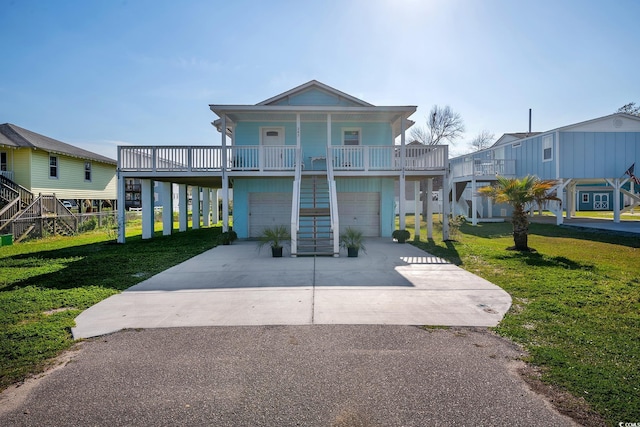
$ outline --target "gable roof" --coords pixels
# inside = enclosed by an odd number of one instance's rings
[[[42,135],[9,123],[0,124],[0,146],[4,146],[18,148],[25,148],[38,149],[55,154],[59,154],[116,165],[116,161],[112,159]]]
[[[354,106],[371,107],[372,105],[362,100],[340,91],[316,80],[312,80],[308,82],[261,102],[255,105],[276,105],[292,97],[314,89],[347,101]]]

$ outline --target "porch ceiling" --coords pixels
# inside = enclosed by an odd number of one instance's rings
[[[242,121],[272,121],[277,122],[296,121],[296,115],[300,114],[301,121],[311,122],[327,122],[327,114],[331,114],[331,122],[388,122],[394,126],[394,131],[399,128],[400,119],[406,119],[415,112],[417,107],[413,106],[352,107],[304,106],[257,106],[235,105],[210,105],[210,109],[219,117],[226,116],[230,122],[235,123]],[[213,123],[220,132],[221,120],[217,120]],[[414,122],[407,120],[405,127],[410,127]]]

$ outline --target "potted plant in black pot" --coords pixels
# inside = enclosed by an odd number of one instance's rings
[[[272,257],[282,257],[283,245],[287,244],[290,239],[290,235],[285,225],[276,225],[278,226],[268,227],[263,230],[258,245],[259,250],[266,245],[271,246]]]
[[[366,252],[366,249],[363,243],[363,235],[362,231],[348,227],[344,230],[344,233],[340,235],[340,246],[347,249],[348,257],[358,257],[358,253],[360,249],[364,252]]]
[[[407,239],[408,240],[410,236],[410,232],[404,229],[400,229],[398,230],[394,230],[392,234],[392,237],[399,243],[405,243]]]
[[[237,234],[235,231],[231,230],[227,232],[222,232],[218,237],[218,244],[226,245],[230,245],[233,241],[237,240]]]

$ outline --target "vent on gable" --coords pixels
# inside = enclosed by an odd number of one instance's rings
[[[619,128],[622,127],[623,123],[623,120],[619,118],[615,118],[613,121],[613,125],[615,128]]]
[[[516,148],[521,146],[521,143],[520,142],[516,142],[511,145],[513,146],[511,147]]]

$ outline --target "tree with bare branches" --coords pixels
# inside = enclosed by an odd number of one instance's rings
[[[636,105],[635,101],[630,103],[626,104],[618,109],[615,113],[624,113],[632,115],[640,116],[640,106]]]
[[[434,104],[427,118],[426,126],[413,126],[410,131],[409,136],[412,141],[416,141],[425,145],[435,145],[447,142],[453,144],[461,137],[465,130],[464,122],[461,115],[453,111],[448,105],[443,107]],[[420,182],[420,188],[422,196],[422,205],[423,215],[427,215],[427,204],[428,198],[431,198],[431,194],[425,194],[427,189],[427,180],[423,178]]]
[[[493,142],[494,142],[495,136],[493,133],[487,130],[483,130],[472,140],[471,145],[474,150],[477,151],[490,147]]]

